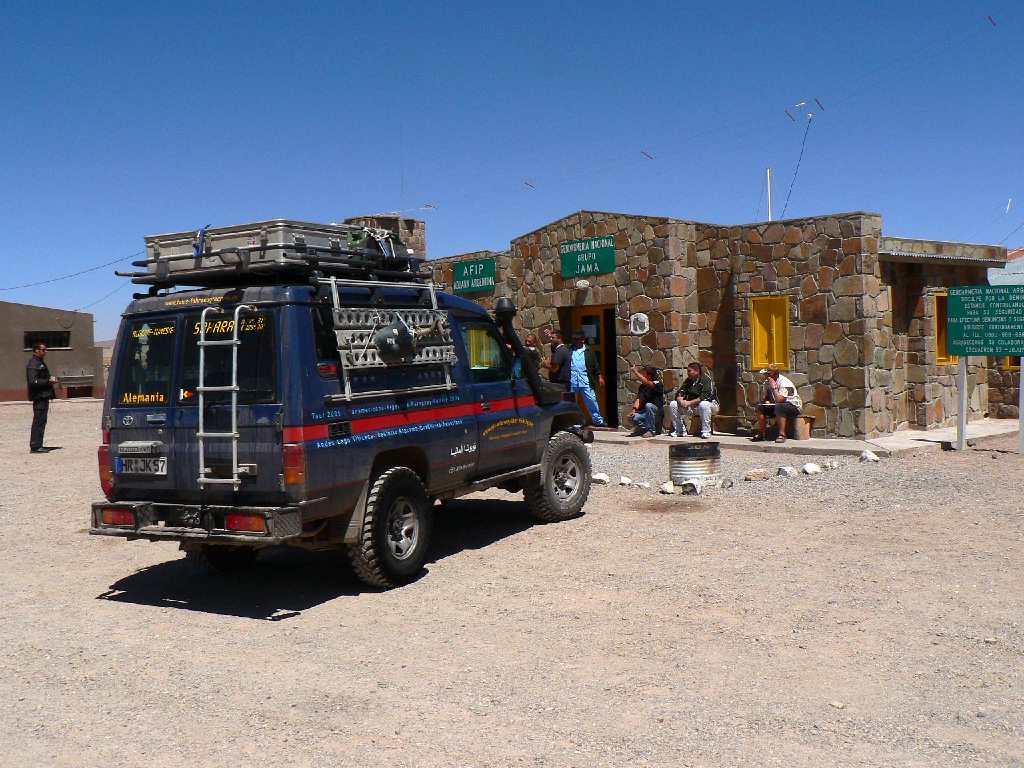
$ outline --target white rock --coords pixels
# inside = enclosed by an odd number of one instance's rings
[[[801,471],[805,474],[810,475],[821,474],[823,471],[822,467],[818,464],[809,462],[805,464],[801,467]]]
[[[609,484],[610,480],[609,476],[605,473],[596,473],[592,475],[592,483],[598,485],[602,485]]]
[[[745,481],[753,481],[768,480],[772,474],[770,470],[765,468],[758,468],[748,471],[744,478]]]
[[[840,701],[835,700],[829,702],[829,705],[836,709],[841,710],[845,708],[845,704]]]
[[[663,494],[673,494],[675,491],[675,486],[671,481],[667,481],[669,482],[664,483],[659,486],[659,492]]]
[[[633,482],[630,477],[624,476],[620,476],[619,485],[622,486],[630,486]]]
[[[880,459],[876,454],[869,450],[864,450],[860,455],[859,460],[861,463],[872,462],[878,462]]]
[[[830,459],[826,461],[821,465],[823,470],[831,470],[838,469],[840,465],[839,465],[838,461]]]
[[[645,481],[641,482],[636,482],[632,483],[632,487],[639,489],[650,489],[652,485],[648,482]]]
[[[778,476],[790,477],[794,477],[799,474],[796,468],[791,466],[783,466],[778,468],[777,473]]]

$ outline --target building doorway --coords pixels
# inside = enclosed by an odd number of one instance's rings
[[[615,305],[571,307],[566,316],[561,318],[563,328],[568,327],[567,339],[571,339],[572,334],[581,330],[587,338],[588,347],[596,354],[606,384],[595,393],[605,421],[610,426],[618,426],[617,379],[617,352],[615,328]]]

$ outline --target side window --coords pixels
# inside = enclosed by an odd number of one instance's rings
[[[463,321],[462,326],[462,333],[466,348],[467,360],[473,382],[484,383],[506,381],[511,378],[511,362],[502,342],[492,324],[485,321]]]
[[[936,365],[956,365],[958,361],[958,356],[950,355],[947,348],[947,305],[948,297],[945,291],[934,294],[935,312],[934,316],[936,345]]]
[[[324,305],[313,305],[312,312],[314,338],[317,362],[339,362],[339,355],[337,344],[337,339],[334,331],[330,308]]]

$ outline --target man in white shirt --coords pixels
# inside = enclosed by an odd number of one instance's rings
[[[757,410],[758,422],[758,432],[752,437],[752,441],[764,441],[767,436],[767,418],[774,414],[778,430],[777,443],[784,443],[786,439],[786,430],[788,421],[797,417],[802,406],[802,401],[793,382],[781,374],[778,366],[774,364],[759,372],[765,377],[762,387],[760,402]]]

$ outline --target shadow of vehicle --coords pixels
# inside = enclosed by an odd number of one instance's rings
[[[359,582],[349,568],[344,554],[339,551],[312,552],[286,547],[265,550],[251,569],[236,574],[222,575],[203,569],[184,557],[149,566],[118,580],[96,598],[108,601],[174,608],[261,620],[278,621],[296,617],[303,611],[342,596],[352,597],[372,590]],[[464,499],[450,502],[436,509],[433,545],[427,563],[434,563],[468,549],[479,549],[529,528],[533,523],[522,501],[495,499]]]

